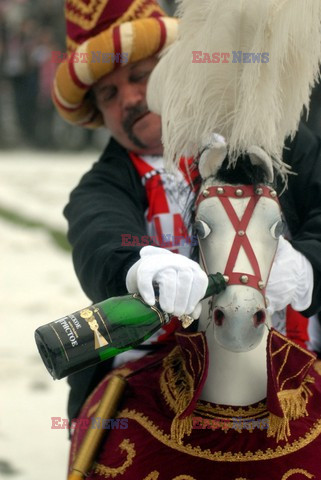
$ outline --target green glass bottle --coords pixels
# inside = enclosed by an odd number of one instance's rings
[[[131,349],[145,341],[155,332],[170,321],[170,316],[161,310],[158,304],[151,306],[147,305],[138,294],[110,298],[40,327],[35,332],[35,339],[39,352],[46,367],[54,379],[59,379],[112,357],[127,350]],[[209,285],[204,298],[214,295],[225,289],[226,284],[222,275],[218,273],[209,275]]]

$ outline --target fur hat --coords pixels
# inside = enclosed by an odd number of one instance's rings
[[[171,44],[176,37],[177,25],[177,19],[167,17],[155,0],[66,0],[65,7],[67,42],[68,53],[58,68],[55,76],[52,95],[55,106],[62,117],[67,121],[74,124],[91,128],[95,128],[103,124],[101,115],[86,94],[99,79],[117,68],[149,57],[158,53]]]

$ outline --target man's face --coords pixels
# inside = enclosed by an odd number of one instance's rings
[[[146,154],[161,155],[163,150],[161,139],[161,120],[159,116],[153,113],[149,112],[146,101],[146,94],[147,82],[150,74],[157,63],[157,59],[153,57],[146,59],[127,65],[116,70],[102,78],[97,82],[93,88],[96,100],[96,104],[103,116],[105,125],[111,132],[114,138],[124,147],[137,153]]]

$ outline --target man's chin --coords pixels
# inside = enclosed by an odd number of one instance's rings
[[[151,151],[155,154],[161,155],[163,152],[163,147],[161,141],[161,135],[159,126],[156,129],[154,125],[145,125],[143,129],[143,121],[144,120],[137,122],[137,129],[135,124],[132,130],[132,135],[130,139],[140,151],[148,153]]]
[[[163,147],[161,143],[159,142],[149,142],[149,144],[144,144],[142,139],[140,142],[135,142],[131,141],[132,145],[133,145],[131,149],[134,152],[138,154],[145,155],[162,155],[163,153]]]

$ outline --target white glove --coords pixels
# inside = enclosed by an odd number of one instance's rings
[[[198,263],[195,262],[182,255],[173,253],[166,249],[150,246],[145,246],[140,251],[141,259],[134,264],[127,273],[126,282],[127,289],[131,293],[139,292],[145,302],[151,305],[155,305],[155,296],[152,282],[156,282],[159,286],[159,303],[163,311],[176,316],[180,316],[185,314],[190,315],[194,318],[199,318],[201,311],[201,305],[200,301],[205,294],[208,284],[207,276]]]
[[[266,294],[269,301],[269,305],[268,310],[271,314],[275,312],[284,309],[289,303],[297,311],[302,311],[306,309],[310,306],[312,300],[313,282],[313,271],[310,263],[305,256],[293,248],[291,244],[281,236],[279,239],[278,247],[267,285]]]

